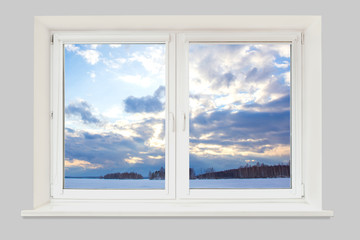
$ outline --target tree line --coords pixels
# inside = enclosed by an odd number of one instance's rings
[[[108,179],[143,179],[143,176],[140,174],[133,172],[126,172],[122,173],[118,172],[120,173],[113,173],[107,174],[101,178]]]
[[[196,175],[195,170],[192,168],[189,169],[189,179],[220,179],[243,178],[286,178],[290,177],[290,165],[288,164],[285,165],[281,164],[275,165],[271,165],[261,164],[257,163],[256,165],[248,165],[242,166],[236,169],[232,169],[221,171],[215,171],[214,168],[208,168],[204,173]],[[122,173],[111,173],[99,178],[110,179],[143,179],[144,177],[140,174],[133,172],[126,172]],[[159,170],[152,172],[150,171],[148,176],[149,180],[165,180],[165,170],[162,166]]]
[[[100,177],[100,178],[107,179],[144,179],[144,178],[141,174],[133,172],[122,172],[124,173],[117,172],[119,173],[110,173]],[[158,171],[152,172],[150,170],[149,175],[149,179],[152,180],[164,180],[165,178],[165,170],[162,166]]]
[[[152,180],[164,180],[165,178],[165,170],[162,166],[160,169],[160,170],[153,172],[149,172],[149,179]]]
[[[286,178],[290,177],[290,165],[284,165],[280,164],[276,165],[271,165],[261,164],[257,163],[257,165],[249,166],[251,165],[242,166],[236,169],[232,169],[221,171],[216,171],[212,168],[207,169],[205,173],[196,175],[194,169],[190,167],[189,174],[190,179],[219,179],[242,178]]]

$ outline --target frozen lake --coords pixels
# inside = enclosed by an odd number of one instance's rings
[[[68,189],[164,189],[165,185],[165,181],[163,180],[135,179],[137,180],[129,179],[107,179],[85,178],[65,178],[65,188]],[[213,188],[291,188],[291,183],[290,178],[267,178],[263,179],[202,179],[190,180],[190,188],[208,188],[206,189]]]

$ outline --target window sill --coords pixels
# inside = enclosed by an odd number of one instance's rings
[[[279,203],[259,202],[257,203],[229,201],[218,202],[206,201],[151,201],[115,201],[105,200],[101,201],[71,200],[66,200],[54,201],[37,208],[32,210],[23,210],[20,214],[24,217],[68,217],[72,216],[85,217],[126,217],[130,216],[135,217],[331,217],[334,215],[333,211],[317,209],[304,202],[286,203]]]

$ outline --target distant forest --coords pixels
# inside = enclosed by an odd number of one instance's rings
[[[165,170],[162,166],[159,171],[151,172],[149,172],[149,179],[152,180],[164,180],[165,178]]]
[[[107,174],[101,178],[108,179],[143,179],[143,176],[140,174],[133,172],[126,172],[122,173],[113,173]]]
[[[247,178],[290,178],[290,165],[284,165],[280,164],[276,165],[267,165],[258,163],[257,165],[250,165],[242,166],[236,169],[232,169],[221,171],[215,171],[214,168],[209,168],[203,173],[196,175],[196,174],[193,168],[189,168],[189,175],[190,179],[231,179],[240,178],[238,179]],[[144,179],[143,175],[133,172],[126,172],[122,173],[112,173],[108,174],[99,178],[110,179]],[[165,170],[162,166],[158,171],[149,172],[148,179],[151,180],[165,180]]]
[[[205,173],[196,175],[194,169],[192,168],[189,169],[190,179],[222,179],[245,178],[290,178],[290,165],[267,165],[257,163],[259,164],[251,166],[249,165],[243,166],[236,169],[232,169],[221,171],[216,171],[212,168],[207,169]]]
[[[122,173],[118,172],[120,173],[111,173],[101,177],[99,178],[108,179],[144,179],[144,177],[140,174],[133,172],[126,172]],[[150,170],[149,175],[149,179],[152,180],[164,180],[165,178],[165,170],[162,166],[159,171],[151,172]]]

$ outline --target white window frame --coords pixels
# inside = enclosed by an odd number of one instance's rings
[[[34,209],[22,211],[22,216],[332,216],[334,212],[322,209],[322,169],[322,147],[321,80],[321,17],[315,16],[88,16],[78,17],[66,16],[48,17],[35,17],[34,62]],[[175,199],[156,199],[150,200],[112,199],[108,198],[95,200],[67,198],[57,199],[51,196],[50,137],[50,123],[49,119],[50,99],[50,67],[49,63],[50,55],[51,36],[54,31],[76,31],[74,30],[91,31],[161,31],[179,33],[190,33],[198,30],[205,31],[250,32],[259,31],[282,32],[302,32],[301,42],[303,46],[302,93],[301,108],[302,112],[301,155],[303,171],[302,178],[305,188],[301,198],[272,198],[240,199],[235,196],[229,196],[233,199],[218,199],[214,196],[203,198],[191,193],[189,198],[189,193],[178,191],[182,194],[175,195]],[[176,176],[175,189],[187,189],[181,185],[186,176]],[[181,109],[177,107],[177,122],[181,123]],[[176,124],[177,132],[181,128],[181,124]],[[175,165],[179,169],[179,158]]]
[[[169,33],[151,32],[85,32],[78,31],[74,32],[52,32],[51,61],[52,68],[51,87],[51,170],[51,196],[56,199],[174,199],[175,195],[175,127],[174,123],[175,105],[175,38],[174,34]],[[64,44],[113,44],[115,43],[121,44],[128,43],[161,43],[166,45],[165,68],[166,102],[165,107],[165,169],[166,173],[165,178],[165,189],[146,189],[142,190],[134,189],[76,189],[64,189],[64,133],[63,135],[64,127],[64,100]]]
[[[301,80],[302,68],[302,32],[293,32],[289,31],[275,32],[223,32],[196,32],[182,33],[178,34],[177,47],[177,122],[184,125],[178,124],[177,139],[177,181],[180,187],[178,194],[180,198],[187,199],[289,199],[298,199],[304,197],[304,185],[302,182],[302,167],[301,152],[302,132],[301,125],[302,114],[301,110],[302,94]],[[249,43],[247,44],[256,43],[267,44],[286,43],[291,44],[291,164],[291,188],[287,189],[190,189],[189,184],[189,167],[190,163],[189,158],[189,77],[188,60],[189,46],[192,43],[205,43],[209,44],[218,43],[224,44]]]

